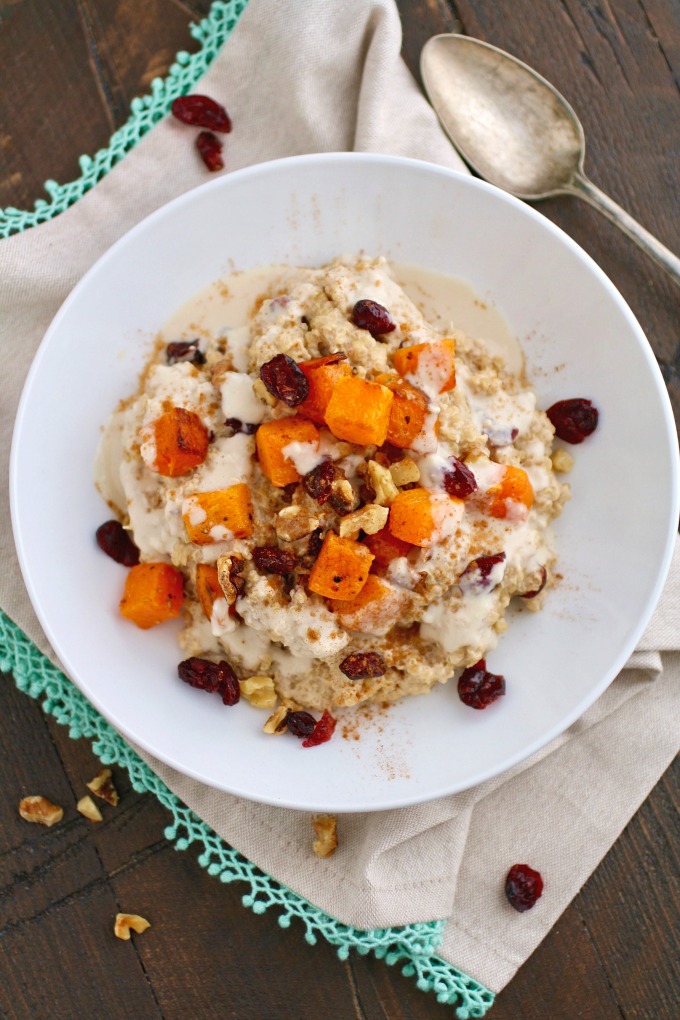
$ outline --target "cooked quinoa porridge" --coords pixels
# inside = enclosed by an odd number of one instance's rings
[[[422,694],[485,657],[506,628],[505,610],[516,595],[528,609],[539,609],[551,582],[555,560],[549,527],[569,496],[553,467],[567,468],[565,450],[552,461],[554,429],[524,376],[520,358],[505,360],[490,343],[424,318],[415,284],[409,297],[384,259],[339,259],[319,269],[279,267],[224,279],[168,323],[141,378],[139,391],[124,401],[105,427],[97,465],[97,485],[135,541],[141,562],[131,569],[120,611],[143,628],[182,613],[181,656],[228,661],[246,693],[262,692],[262,706],[289,705],[320,710]],[[152,573],[156,591],[161,584],[164,604],[150,607],[145,588]]]

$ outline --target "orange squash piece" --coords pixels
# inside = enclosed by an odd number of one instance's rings
[[[430,492],[421,486],[408,490],[400,491],[391,506],[388,521],[388,527],[392,536],[416,546],[422,547],[430,545],[435,531],[435,523]]]
[[[313,592],[325,597],[343,601],[354,600],[366,583],[374,556],[366,546],[351,539],[339,537],[334,531],[328,531],[308,579],[308,588]]]
[[[397,349],[394,353],[393,358],[395,367],[401,376],[413,375],[422,380],[423,387],[429,391],[430,387],[441,394],[452,389],[456,386],[455,365],[455,341],[451,338],[445,338],[429,343],[421,343]]]
[[[319,432],[311,421],[299,416],[293,416],[264,422],[256,431],[256,447],[260,468],[273,485],[280,487],[299,481],[301,477],[292,461],[285,457],[282,451],[290,443],[295,441],[319,445]]]
[[[388,388],[378,383],[370,382],[357,376],[343,377],[336,383],[326,410],[325,421],[332,433],[338,438],[360,445],[382,445],[386,440],[393,394]]]
[[[424,393],[404,380],[386,375],[379,375],[375,381],[387,386],[393,394],[386,440],[399,449],[411,449],[413,443],[423,430],[428,412],[429,403]],[[439,421],[434,424],[434,435],[439,433]]]
[[[370,570],[387,568],[394,558],[407,556],[413,545],[394,536],[389,529],[388,525],[379,531],[364,538],[363,544],[367,546],[374,556],[374,561]]]
[[[332,354],[327,356],[304,362],[297,363],[309,382],[309,395],[297,408],[298,413],[321,425],[325,424],[324,416],[334,388],[340,378],[347,377],[353,373],[345,355]]]
[[[198,415],[181,407],[173,407],[143,429],[142,436],[143,441],[147,430],[155,445],[155,459],[152,465],[148,465],[152,471],[167,477],[176,477],[186,474],[204,462],[207,455],[209,444],[209,433]]]
[[[184,502],[182,515],[190,542],[201,545],[222,541],[232,538],[246,538],[252,535],[254,517],[250,491],[246,483],[238,483],[227,488],[196,494],[188,497]]]
[[[224,597],[218,578],[217,568],[211,564],[199,563],[196,567],[195,580],[196,592],[203,611],[209,621],[212,617],[213,605],[217,599]]]
[[[336,613],[338,620],[347,630],[366,633],[381,630],[391,621],[396,624],[401,611],[408,599],[408,595],[391,584],[374,574],[369,574],[367,580],[359,594],[353,599],[348,601],[328,600],[328,607]]]
[[[522,468],[508,465],[499,484],[490,487],[484,495],[483,502],[489,514],[497,518],[504,518],[508,516],[513,517],[513,508],[508,506],[506,500],[521,505],[528,511],[534,503],[534,492],[528,475]]]
[[[167,563],[155,562],[135,565],[128,571],[123,597],[120,603],[120,611],[122,615],[142,629],[148,629],[167,620],[180,616],[183,594],[183,576],[179,570]]]

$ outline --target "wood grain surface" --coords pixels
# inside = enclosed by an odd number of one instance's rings
[[[133,1017],[137,1020],[264,1020],[293,1017],[303,1020],[432,1020],[455,1014],[382,962],[353,955],[343,963],[322,939],[314,948],[304,941],[300,924],[282,931],[273,915],[257,917],[241,905],[242,887],[221,885],[198,866],[192,853],[178,854],[162,836],[168,815],[153,797],[134,794],[122,770],[115,777],[122,796],[117,809],[103,805],[104,822],[93,826],[74,809],[99,765],[85,741],[73,741],[7,678],[0,686],[0,1015],[23,1020]],[[676,0],[450,0],[398,0],[404,27],[404,57],[416,76],[420,49],[428,37],[442,31],[463,31],[503,47],[535,67],[564,93],[583,120],[588,146],[587,169],[592,179],[677,253],[680,249],[680,6]],[[78,156],[105,146],[113,129],[127,118],[131,98],[147,91],[152,78],[164,74],[178,49],[195,49],[186,27],[209,10],[209,0],[12,0],[0,4],[0,206],[31,208],[47,177],[65,182],[79,176]],[[675,1020],[680,1014],[678,811],[680,771],[676,764],[663,778],[547,938],[499,997],[490,1014],[495,1020]],[[541,203],[540,210],[573,237],[603,267],[633,309],[656,352],[678,416],[680,409],[679,288],[595,211],[571,198]],[[52,829],[26,825],[16,814],[19,797],[39,791],[66,808],[64,822]],[[140,913],[153,922],[149,933],[125,943],[112,937],[113,918],[118,910]]]

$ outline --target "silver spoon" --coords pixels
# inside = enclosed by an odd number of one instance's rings
[[[553,86],[524,63],[494,46],[463,35],[446,34],[433,37],[424,46],[421,56],[421,73],[426,92],[445,130],[465,161],[484,179],[521,199],[533,201],[561,194],[574,195],[587,201],[605,215],[680,283],[680,260],[617,204],[594,185],[584,174],[585,142],[583,128],[573,109]]]

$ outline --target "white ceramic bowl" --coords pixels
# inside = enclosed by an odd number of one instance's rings
[[[649,619],[668,569],[678,514],[677,440],[668,398],[651,349],[627,305],[605,275],[579,247],[538,212],[479,180],[417,161],[365,154],[325,154],[272,162],[224,176],[180,197],[139,224],[110,249],[75,288],[51,324],[32,367],[17,416],[11,467],[12,514],[18,553],[34,608],[62,663],[87,697],[119,731],[179,771],[246,798],[309,810],[358,811],[403,806],[465,789],[507,769],[550,741],[581,715],[620,671]],[[242,703],[232,710],[176,679],[178,652],[174,623],[141,633],[117,614],[125,570],[101,554],[93,539],[96,527],[108,516],[91,477],[101,425],[120,398],[133,390],[153,333],[182,302],[229,269],[286,262],[312,266],[360,250],[460,277],[500,310],[522,342],[541,407],[568,396],[589,396],[601,411],[599,430],[576,450],[572,499],[555,527],[563,583],[552,591],[541,614],[518,613],[488,665],[507,677],[508,695],[490,709],[477,713],[460,704],[454,684],[397,705],[353,741],[340,738],[308,751],[293,739],[274,739],[261,733],[263,714]]]

